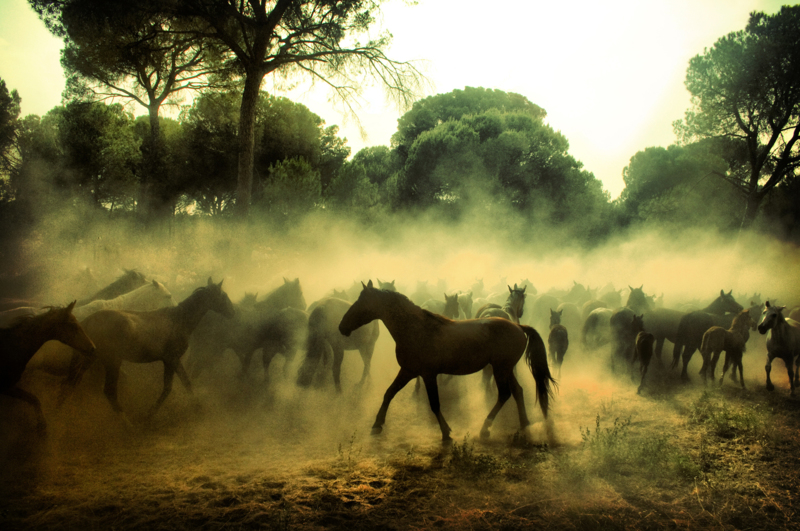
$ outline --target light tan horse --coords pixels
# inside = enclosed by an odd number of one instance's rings
[[[148,413],[148,417],[152,416],[171,392],[173,379],[176,372],[187,391],[192,392],[191,385],[181,360],[189,345],[189,337],[208,311],[214,311],[232,319],[234,308],[226,293],[222,289],[222,282],[214,284],[209,277],[207,286],[200,287],[175,307],[168,307],[146,312],[133,312],[110,310],[102,310],[87,317],[81,324],[97,346],[96,355],[105,368],[105,381],[104,392],[113,409],[119,413],[123,413],[117,398],[117,386],[122,362],[144,363],[163,362],[164,368],[163,391]],[[79,363],[73,358],[69,377],[65,383],[64,392],[79,382],[88,365]]]
[[[705,382],[709,376],[713,382],[715,375],[715,369],[722,351],[726,351],[726,357],[721,378],[719,383],[722,384],[725,373],[729,366],[733,365],[733,375],[734,379],[738,367],[741,385],[744,389],[744,382],[742,370],[742,357],[746,347],[746,343],[749,338],[749,330],[754,327],[755,323],[751,317],[748,309],[744,309],[734,318],[729,330],[719,326],[711,326],[703,335],[700,350],[703,360],[703,365],[700,372]]]
[[[503,318],[488,318],[454,321],[422,309],[401,294],[374,288],[371,280],[363,289],[358,299],[345,314],[339,325],[340,333],[347,337],[360,327],[377,319],[383,321],[396,343],[396,358],[401,370],[386,392],[372,429],[373,434],[381,433],[389,405],[396,394],[412,379],[420,375],[425,384],[431,408],[439,423],[443,440],[450,440],[451,429],[441,414],[437,381],[437,374],[467,375],[478,372],[488,365],[492,366],[498,391],[498,399],[485,421],[481,431],[481,437],[488,437],[490,428],[497,414],[512,394],[517,404],[521,429],[529,425],[522,389],[514,374],[514,367],[523,354],[536,382],[537,400],[546,419],[551,398],[553,381],[547,362],[547,353],[541,337],[533,328],[519,325]]]
[[[795,358],[800,359],[800,323],[792,319],[786,319],[782,314],[785,306],[773,306],[767,301],[757,328],[760,334],[767,334],[767,363],[765,367],[766,373],[766,388],[770,391],[775,389],[770,377],[772,361],[777,357],[784,361],[788,374],[790,386],[790,394],[793,396],[798,385],[798,371],[794,369]]]
[[[65,308],[51,308],[45,313],[37,315],[30,314],[21,316],[8,328],[0,328],[0,393],[25,401],[35,407],[39,432],[46,432],[46,424],[39,400],[32,394],[17,386],[29,360],[47,341],[54,340],[61,342],[85,354],[90,354],[95,351],[95,346],[71,312],[75,306],[75,301]]]

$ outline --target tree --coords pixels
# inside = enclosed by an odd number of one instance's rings
[[[687,143],[702,139],[716,139],[728,142],[728,149],[741,154],[730,158],[733,164],[725,171],[716,171],[716,175],[733,185],[746,199],[741,227],[746,228],[751,225],[764,198],[783,180],[796,174],[800,158],[800,24],[800,6],[783,6],[779,13],[771,16],[757,12],[752,13],[745,30],[731,33],[717,41],[714,47],[695,57],[689,63],[685,84],[692,97],[692,105],[682,121],[675,122],[675,131],[682,142]]]
[[[4,80],[0,77],[0,176],[7,175],[19,164],[19,159],[17,147],[19,128],[19,120],[21,99],[16,89],[9,92]]]
[[[179,21],[154,11],[147,1],[132,2],[119,0],[28,0],[52,32],[66,41],[62,54],[62,64],[67,75],[65,98],[88,101],[123,100],[134,101],[148,110],[150,132],[144,145],[144,167],[141,173],[141,210],[150,217],[166,207],[158,199],[159,182],[166,178],[164,138],[160,130],[159,112],[162,106],[173,101],[183,90],[194,90],[209,86],[209,74],[219,71],[219,54],[215,48],[180,25]]]
[[[715,149],[716,142],[707,140],[686,146],[674,145],[667,147],[650,147],[636,153],[623,170],[623,179],[626,185],[615,204],[619,208],[622,224],[639,223],[649,223],[655,225],[673,224],[681,227],[698,226],[714,226],[725,229],[735,226],[738,220],[736,213],[740,207],[740,201],[734,189],[727,183],[713,177],[716,172],[724,172],[728,165],[725,159]]]
[[[175,0],[164,3],[164,9],[174,15],[189,18],[203,27],[200,35],[221,42],[231,53],[244,81],[238,133],[238,169],[236,207],[240,214],[247,215],[252,195],[256,106],[262,81],[267,74],[273,73],[285,76],[306,75],[327,85],[343,102],[352,102],[369,80],[376,79],[402,104],[410,104],[421,75],[411,64],[390,59],[385,52],[390,43],[390,35],[385,33],[362,44],[359,40],[373,24],[382,0],[253,0],[249,1],[219,0]]]

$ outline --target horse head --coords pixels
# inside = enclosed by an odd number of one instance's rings
[[[458,303],[461,309],[464,313],[467,319],[470,319],[472,316],[473,300],[473,296],[472,291],[468,291],[470,292],[462,293],[457,295]]]
[[[75,300],[65,308],[52,308],[43,317],[46,326],[50,331],[52,338],[73,348],[86,354],[92,354],[95,349],[95,345],[85,332],[73,314],[72,311],[76,304]]]
[[[381,290],[392,291],[390,292],[395,292],[397,291],[395,285],[395,279],[390,282],[384,282],[379,279],[378,278],[378,283]]]
[[[631,325],[631,331],[635,337],[639,332],[644,332],[644,323],[643,319],[645,314],[639,315],[634,314]]]
[[[376,319],[377,313],[375,306],[379,303],[378,299],[380,295],[381,290],[375,288],[370,278],[366,286],[362,281],[362,290],[357,300],[352,304],[343,317],[339,325],[339,330],[342,335],[349,337],[352,332],[358,328]]]
[[[209,309],[218,313],[227,318],[232,318],[235,314],[235,309],[229,297],[222,289],[222,285],[223,281],[217,284],[213,283],[211,277],[209,277],[207,285],[205,289],[208,297]]]
[[[554,311],[551,307],[550,312],[550,325],[551,327],[555,325],[561,324],[561,319],[563,312],[563,308],[562,310]]]
[[[707,311],[721,315],[727,313],[738,313],[743,309],[742,305],[736,302],[732,294],[732,290],[726,293],[722,289],[718,298],[713,301],[706,311]]]
[[[770,305],[769,301],[766,301],[761,320],[757,327],[760,334],[766,334],[767,331],[775,327],[779,321],[784,320],[782,313],[781,313],[785,306],[774,306]]]
[[[643,312],[652,309],[652,304],[650,299],[643,291],[643,285],[638,288],[634,288],[629,285],[630,292],[625,306],[637,312]]]
[[[459,314],[459,306],[458,295],[457,293],[449,296],[444,292],[445,302],[445,308],[443,314],[447,317],[451,319],[457,319]]]

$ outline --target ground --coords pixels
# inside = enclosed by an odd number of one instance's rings
[[[47,437],[36,434],[34,418],[26,406],[1,397],[0,527],[9,529],[529,529],[535,526],[557,529],[800,529],[800,399],[790,397],[783,364],[777,361],[772,374],[778,388],[771,393],[764,389],[762,349],[747,353],[745,390],[729,380],[706,387],[697,375],[698,359],[689,367],[694,381],[682,385],[672,371],[655,369],[641,395],[636,394],[637,381],[590,367],[582,353],[568,354],[552,410],[546,422],[534,401],[533,383],[523,364],[519,368],[533,427],[519,433],[513,399],[503,408],[487,441],[476,436],[489,407],[477,375],[441,383],[443,411],[453,430],[454,442],[444,445],[426,400],[409,385],[392,402],[383,434],[372,437],[370,428],[382,396],[396,370],[386,333],[376,351],[372,379],[366,387],[356,387],[361,361],[355,353],[346,354],[341,395],[327,383],[315,389],[297,389],[291,374],[275,366],[266,385],[257,371],[239,381],[232,353],[196,385],[192,397],[177,382],[163,409],[149,423],[141,417],[160,391],[160,365],[124,366],[121,400],[134,426],[113,414],[102,396],[99,374],[90,375],[62,407],[56,407],[57,376],[30,374],[23,383],[40,396],[49,422]]]

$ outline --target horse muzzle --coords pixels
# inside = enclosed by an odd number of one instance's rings
[[[346,337],[349,337],[351,334],[352,332],[353,331],[344,327],[340,324],[339,329],[340,334]]]

